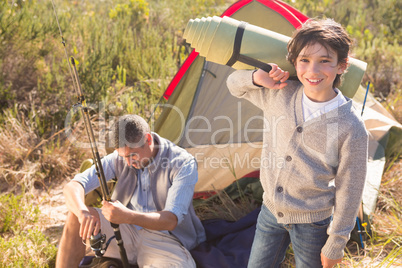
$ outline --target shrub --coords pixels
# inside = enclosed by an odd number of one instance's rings
[[[18,234],[18,231],[25,228],[30,225],[35,223],[38,221],[40,213],[38,207],[33,206],[31,202],[32,196],[28,195],[17,195],[11,194],[0,195],[0,234],[7,233]]]

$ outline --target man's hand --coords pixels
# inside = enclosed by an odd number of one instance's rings
[[[117,201],[110,202],[106,201],[103,201],[102,204],[103,205],[102,209],[102,213],[109,222],[116,224],[128,223],[127,219],[130,218],[132,211],[123,205],[121,202]]]
[[[284,82],[289,78],[289,72],[285,71],[284,71],[275,64],[271,63],[269,64],[272,66],[272,70],[268,73],[260,69],[253,73],[253,81],[255,84],[263,86],[267,88],[274,89],[281,89],[283,88],[288,84]]]
[[[325,255],[321,253],[321,261],[323,268],[331,268],[338,263],[341,263],[342,259],[342,258],[334,260],[335,259],[330,259],[324,256]]]
[[[77,217],[80,223],[80,229],[79,234],[82,239],[90,239],[90,238],[92,234],[94,235],[98,234],[98,233],[100,229],[100,221],[99,216],[96,210],[92,208],[89,208],[89,211],[81,211],[81,212]]]

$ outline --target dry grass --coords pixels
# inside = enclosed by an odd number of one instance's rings
[[[229,221],[236,221],[247,215],[249,213],[261,205],[253,201],[250,197],[246,196],[242,196],[236,200],[234,202],[225,191],[217,191],[217,194],[206,201],[198,205],[195,205],[195,211],[197,215],[201,220],[216,219],[216,218],[223,219]]]
[[[80,161],[79,152],[65,139],[64,130],[58,131],[46,139],[41,138],[36,132],[36,128],[35,121],[28,118],[24,118],[23,114],[14,113],[10,110],[6,110],[2,118],[3,126],[0,130],[0,192],[15,192],[22,188],[29,190],[40,187],[40,188],[49,186],[52,181],[57,181],[75,171]]]
[[[392,165],[384,174],[378,198],[377,208],[372,220],[373,236],[368,243],[367,249],[364,253],[370,260],[369,264],[373,266],[366,266],[369,267],[402,267],[402,191],[402,161],[400,159],[395,162]],[[363,263],[368,261],[363,259]]]

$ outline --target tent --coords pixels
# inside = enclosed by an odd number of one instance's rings
[[[199,181],[196,186],[195,191],[199,193],[223,189],[235,181],[250,173],[259,169],[259,160],[262,142],[262,112],[257,108],[247,101],[235,98],[229,92],[226,86],[226,78],[235,70],[230,67],[206,61],[193,50],[164,93],[167,103],[162,105],[163,109],[160,115],[153,125],[154,131],[184,148],[196,157],[198,163]],[[373,213],[384,167],[386,150],[401,152],[401,126],[369,93],[363,115],[366,127],[370,134],[368,171],[363,200],[365,214],[369,215]],[[308,18],[290,6],[280,1],[274,0],[240,0],[228,8],[220,17],[226,16],[277,32],[288,36]],[[362,110],[362,104],[365,98],[366,88],[360,87],[353,99],[358,110]],[[273,155],[270,165],[277,165]]]

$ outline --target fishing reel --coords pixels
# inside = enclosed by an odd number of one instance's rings
[[[110,237],[108,241],[106,243],[106,235],[101,233],[100,229],[98,233],[98,234],[94,236],[93,234],[89,240],[91,249],[93,250],[96,257],[98,258],[102,257],[105,253],[110,243],[115,237],[115,236]]]
[[[94,236],[92,235],[89,241],[91,249],[94,251],[96,257],[98,258],[103,256],[106,251],[107,247],[107,245],[103,249],[103,245],[104,245],[106,240],[106,236],[105,234],[101,234],[100,230],[98,234]]]

